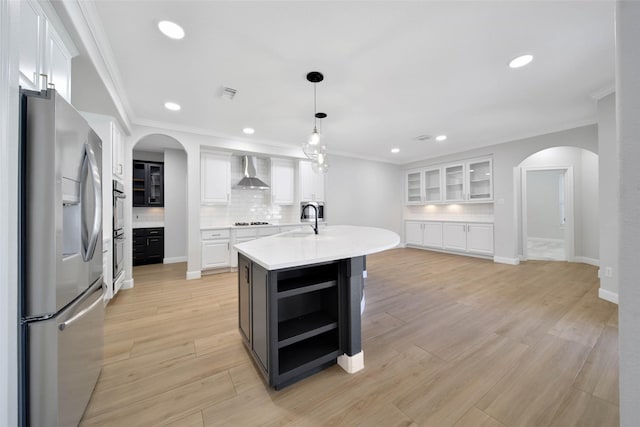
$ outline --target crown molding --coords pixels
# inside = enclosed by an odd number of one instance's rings
[[[68,33],[63,23],[51,2],[45,0],[41,0],[33,3],[37,6],[41,8],[47,20],[52,26],[58,36],[61,40],[63,45],[67,50],[71,57],[75,57],[80,53],[75,43]]]
[[[93,2],[78,0],[60,2],[68,14],[88,55],[114,104],[121,118],[125,133],[130,134],[133,114],[125,94],[113,54]]]
[[[589,96],[593,99],[597,101],[615,92],[615,83],[612,83],[599,89],[589,94]]]

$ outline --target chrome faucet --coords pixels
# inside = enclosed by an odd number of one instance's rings
[[[304,214],[305,210],[309,207],[313,208],[315,212],[315,226],[312,226],[316,235],[318,234],[318,211],[317,207],[313,204],[307,204],[302,207],[301,214],[301,220],[304,219]]]

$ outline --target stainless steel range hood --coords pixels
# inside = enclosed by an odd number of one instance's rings
[[[256,170],[255,157],[244,155],[242,161],[243,159],[243,164],[244,176],[239,182],[236,186],[236,188],[253,189],[269,189],[269,185],[268,185],[258,178],[256,176]]]

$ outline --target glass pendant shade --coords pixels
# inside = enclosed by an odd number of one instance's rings
[[[320,135],[316,128],[314,126],[314,129],[309,138],[309,139],[308,143],[312,145],[317,145],[320,141]]]
[[[326,160],[326,158],[324,154],[320,154],[312,163],[312,170],[316,173],[326,173],[328,170],[329,166]]]
[[[324,156],[326,153],[326,146],[318,143],[314,144],[308,142],[303,144],[302,148],[304,153],[308,158],[315,161],[318,157],[320,155]]]

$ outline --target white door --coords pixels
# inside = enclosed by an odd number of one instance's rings
[[[538,259],[564,261],[568,259],[568,240],[571,236],[568,232],[571,228],[567,214],[566,179],[567,169],[543,169],[539,170],[526,170],[525,187],[525,219],[526,233],[524,233],[526,245],[526,259]]]
[[[466,251],[467,247],[466,238],[466,224],[462,223],[444,223],[443,228],[443,245],[445,249],[455,250],[462,251]]]
[[[467,224],[467,251],[480,254],[493,255],[494,251],[493,226],[492,224]]]
[[[443,224],[439,222],[425,222],[424,225],[423,236],[424,242],[424,246],[435,248],[443,248]]]
[[[229,266],[229,241],[217,241],[202,241],[202,269]]]
[[[406,244],[410,245],[414,245],[421,246],[423,243],[423,223],[419,222],[405,222],[405,230]]]
[[[228,204],[230,200],[230,157],[206,153],[201,153],[201,203],[206,204]]]

